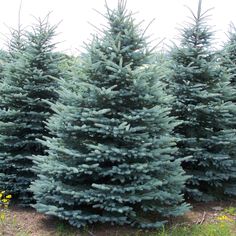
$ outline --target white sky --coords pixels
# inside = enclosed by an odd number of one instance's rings
[[[92,9],[105,13],[104,0],[22,0],[21,19],[21,24],[25,26],[31,24],[34,20],[33,16],[38,17],[44,17],[48,12],[52,11],[50,18],[51,25],[63,20],[58,29],[59,34],[56,41],[64,41],[59,45],[59,49],[67,53],[78,54],[83,42],[91,38],[90,34],[96,31],[88,22],[100,27],[105,21],[102,16]],[[152,34],[156,42],[166,38],[164,42],[170,45],[170,40],[175,40],[178,36],[177,28],[187,20],[190,14],[185,6],[187,5],[196,12],[198,0],[127,0],[127,7],[134,12],[138,12],[135,17],[138,21],[145,20],[143,28],[154,18],[156,19],[149,29],[147,34]],[[236,0],[203,0],[203,10],[215,7],[211,12],[211,20],[209,23],[214,26],[214,30],[216,30],[216,37],[219,43],[226,40],[225,32],[228,31],[230,22],[236,23]],[[9,30],[6,26],[13,27],[17,27],[18,21],[18,13],[20,4],[20,0],[0,0],[0,48],[4,43],[4,35],[8,34]],[[112,8],[117,5],[117,0],[107,0],[108,5]]]

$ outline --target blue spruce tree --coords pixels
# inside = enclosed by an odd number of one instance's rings
[[[124,1],[119,1],[117,9],[113,10],[107,8],[106,18],[108,22],[108,28],[104,30],[101,38],[95,37],[92,43],[87,46],[87,52],[83,57],[77,77],[61,80],[61,88],[58,102],[51,107],[55,113],[48,121],[47,126],[53,137],[46,137],[42,143],[48,147],[48,156],[35,159],[35,167],[39,178],[33,184],[31,188],[34,192],[36,201],[35,208],[40,212],[67,220],[71,224],[77,227],[82,227],[97,222],[123,225],[128,224],[145,228],[160,227],[166,221],[166,217],[181,215],[188,209],[188,205],[184,203],[181,191],[187,178],[180,165],[180,160],[174,160],[173,155],[176,151],[176,140],[172,134],[173,129],[177,124],[174,117],[169,117],[171,97],[166,95],[163,90],[163,85],[156,77],[156,65],[148,62],[152,54],[140,29],[135,23],[131,13],[127,12]]]
[[[183,162],[184,171],[193,176],[187,182],[187,193],[189,197],[199,201],[204,201],[211,200],[222,197],[226,194],[236,195],[235,180],[236,168],[235,155],[236,134],[233,126],[235,118],[235,106],[230,99],[230,95],[235,94],[235,90],[230,85],[230,76],[226,69],[222,67],[219,59],[217,55],[212,49],[212,40],[213,34],[210,28],[207,24],[207,12],[201,12],[201,0],[200,0],[198,10],[196,16],[192,11],[193,17],[193,21],[186,26],[182,31],[182,40],[180,46],[172,49],[172,62],[173,75],[170,84],[171,90],[176,97],[176,101],[173,104],[173,114],[183,121],[183,122],[174,129],[181,139],[178,143],[179,151],[178,156],[183,157],[190,156],[193,157]]]
[[[231,85],[235,90],[236,88],[236,29],[235,25],[231,24],[230,27],[230,29],[228,33],[228,40],[225,44],[222,51],[221,52],[221,58],[222,66],[223,66],[228,69],[229,72],[231,76]],[[232,93],[234,94],[228,94],[230,95],[230,99],[236,104],[236,93]],[[236,128],[236,121],[234,127]]]
[[[228,33],[228,39],[220,53],[220,59],[222,68],[223,67],[227,70],[231,77],[230,80],[230,86],[232,87],[232,91],[226,95],[228,95],[228,101],[232,101],[234,104],[231,109],[232,116],[231,121],[232,127],[235,131],[236,129],[236,29],[235,25],[231,24],[230,29]],[[236,195],[236,179],[231,180],[231,187],[229,193],[232,192],[233,195]],[[234,147],[231,151],[231,157],[232,155],[236,161],[236,145],[234,141],[236,139],[232,139],[232,146]]]
[[[0,125],[0,148],[1,152],[0,159],[0,188],[12,193],[15,199],[18,199],[22,205],[26,205],[33,201],[32,192],[28,189],[30,184],[36,176],[32,169],[33,162],[32,161],[33,155],[40,155],[44,154],[45,148],[37,139],[42,137],[48,133],[44,123],[52,112],[47,101],[55,101],[58,97],[56,91],[58,86],[54,77],[60,77],[60,72],[58,68],[58,64],[61,59],[53,51],[55,44],[51,42],[55,34],[55,26],[51,27],[48,23],[48,17],[43,20],[39,20],[37,24],[33,26],[32,31],[26,32],[23,44],[17,38],[19,34],[15,34],[16,38],[11,41],[9,52],[10,56],[9,61],[4,67],[3,73],[4,77],[3,81],[0,86],[1,98]]]

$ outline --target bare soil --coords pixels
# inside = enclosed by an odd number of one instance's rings
[[[105,225],[100,225],[92,226],[82,232],[70,226],[64,222],[53,217],[44,215],[36,212],[34,209],[27,209],[15,206],[10,207],[5,220],[4,223],[0,223],[0,235],[3,236],[62,236],[64,235],[69,236],[73,235],[74,236],[129,236],[142,235],[142,233],[147,233],[130,227],[126,227]],[[232,199],[228,201],[222,201],[203,203],[197,203],[193,204],[192,210],[184,215],[185,216],[169,219],[169,223],[168,227],[172,227],[178,225],[188,225],[197,224],[214,223],[218,222],[217,217],[221,215],[227,215],[228,217],[236,222],[236,214],[229,214],[224,212],[224,209],[228,209],[230,207],[236,207],[236,199]],[[235,226],[235,234],[236,236],[236,223]]]

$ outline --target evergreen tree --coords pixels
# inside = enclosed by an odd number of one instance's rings
[[[124,1],[119,1],[117,9],[113,10],[107,8],[106,18],[108,22],[108,28],[104,30],[101,38],[95,37],[92,43],[87,46],[87,52],[83,57],[81,71],[77,78],[61,81],[61,89],[58,102],[51,106],[55,113],[49,120],[47,124],[53,138],[47,137],[41,142],[48,147],[48,157],[38,157],[35,161],[39,178],[33,183],[32,187],[37,203],[33,206],[40,212],[67,220],[74,226],[81,227],[95,222],[117,224],[129,224],[141,227],[160,227],[165,221],[165,217],[181,215],[188,209],[188,205],[183,202],[183,197],[181,193],[186,178],[180,164],[180,160],[174,160],[173,155],[176,151],[175,139],[171,133],[177,123],[174,117],[169,116],[172,98],[164,93],[162,84],[156,77],[156,65],[149,63],[149,59],[152,54],[140,29],[135,23],[131,13],[127,12]],[[155,216],[152,220],[147,217],[151,214]]]
[[[188,175],[193,175],[187,182],[187,192],[190,197],[196,200],[205,201],[220,197],[224,194],[236,194],[235,177],[235,159],[232,153],[235,153],[236,136],[233,127],[233,122],[235,115],[235,105],[229,99],[229,95],[235,93],[233,89],[230,85],[230,77],[225,68],[221,66],[218,58],[212,48],[212,40],[213,34],[210,28],[207,24],[207,11],[202,13],[200,0],[197,15],[192,12],[193,16],[193,22],[189,23],[182,31],[182,40],[180,46],[173,48],[172,53],[173,64],[172,62],[173,75],[170,86],[173,93],[176,97],[173,107],[173,114],[184,122],[174,129],[181,139],[178,143],[179,151],[178,156],[191,156],[191,158],[183,162],[183,166]]]
[[[16,39],[13,39],[10,47],[11,57],[9,61],[5,66],[3,73],[4,79],[0,87],[1,100],[0,123],[0,148],[1,152],[0,159],[0,188],[8,191],[13,194],[15,199],[18,198],[23,205],[29,204],[33,200],[31,191],[27,189],[36,176],[32,169],[33,162],[32,161],[33,155],[44,154],[45,148],[37,139],[42,137],[48,134],[44,123],[52,112],[48,103],[50,101],[55,101],[58,97],[56,92],[58,85],[54,78],[60,76],[60,72],[58,66],[60,59],[53,51],[55,44],[51,42],[55,34],[55,27],[48,24],[48,17],[43,20],[39,20],[37,24],[33,26],[32,31],[26,32],[23,51],[16,34]]]
[[[232,86],[235,91],[236,87],[236,26],[232,23],[231,22],[230,29],[227,35],[228,36],[228,40],[224,45],[223,49],[219,51],[221,65],[227,69],[231,76],[231,80],[230,81]],[[229,100],[233,101],[236,105],[236,93],[233,93],[229,94]],[[235,121],[234,126],[236,129],[236,123]]]
[[[7,62],[9,57],[7,52],[3,50],[0,50],[0,82],[2,81],[3,77],[3,71],[4,67]]]
[[[232,91],[228,94],[228,100],[233,102],[235,104],[234,105],[231,109],[232,116],[231,121],[232,127],[235,131],[236,129],[236,27],[232,24],[231,23],[230,29],[228,33],[228,42],[224,45],[223,49],[220,54],[220,58],[221,66],[225,68],[229,73],[231,77],[230,80],[230,84],[232,88]],[[231,157],[232,155],[236,161],[236,147],[235,143],[231,142],[234,146],[234,147],[231,151]],[[231,182],[232,187],[231,188],[235,194],[236,184],[236,179],[233,179]]]
[[[10,32],[10,38],[7,42],[9,58],[9,61],[11,58],[15,58],[18,54],[18,52],[23,52],[25,49],[27,40],[26,38],[26,34],[25,29],[24,31],[20,25],[17,29],[12,28]]]
[[[230,27],[230,29],[228,33],[228,40],[224,46],[222,51],[221,52],[221,58],[222,66],[226,67],[231,75],[231,85],[235,90],[236,88],[236,29],[235,25],[231,24]],[[230,94],[230,98],[236,105],[236,94],[234,93],[235,94]],[[236,122],[235,124],[235,129],[236,127]]]

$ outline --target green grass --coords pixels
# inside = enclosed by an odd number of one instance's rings
[[[223,212],[230,215],[235,216],[236,214],[236,207],[227,207],[229,208],[225,208]]]
[[[143,235],[146,236],[234,236],[235,234],[236,233],[232,233],[232,224],[223,222],[222,223],[208,224],[199,225],[185,226],[174,227],[170,229],[166,230],[164,229],[157,233]]]
[[[67,224],[62,223],[58,223],[56,226],[55,232],[55,236],[76,236],[76,234],[77,233],[73,232],[74,231],[72,227]]]

